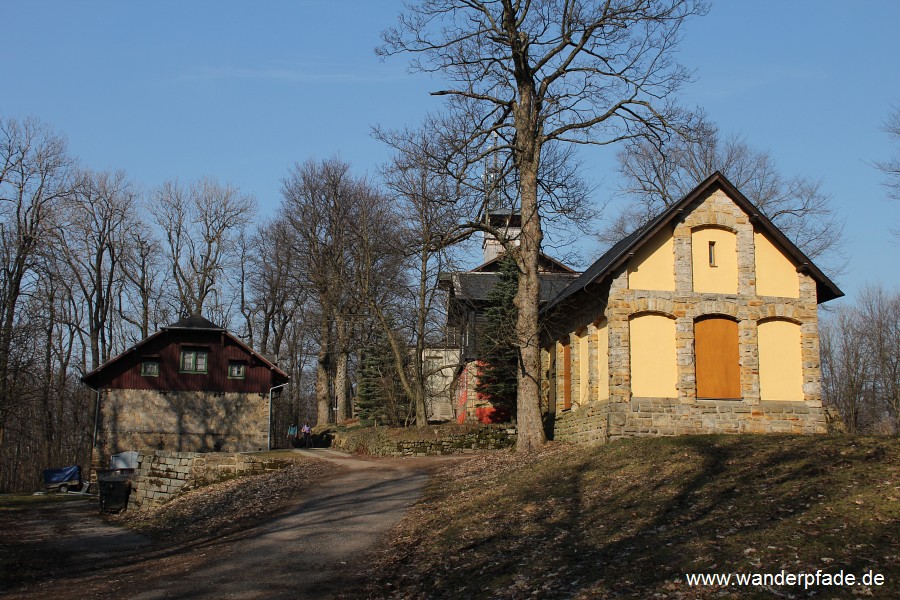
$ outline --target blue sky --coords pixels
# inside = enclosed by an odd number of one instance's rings
[[[396,0],[234,2],[229,0],[178,2],[28,2],[1,0],[5,57],[0,63],[0,116],[35,116],[68,137],[71,152],[92,169],[125,169],[134,181],[148,190],[175,176],[186,182],[210,175],[256,196],[265,217],[279,204],[281,180],[294,162],[337,155],[351,162],[359,173],[373,173],[389,154],[370,134],[372,124],[397,127],[416,124],[426,112],[437,109],[441,102],[427,94],[441,84],[424,76],[407,74],[403,57],[381,62],[374,54],[380,31],[394,22],[402,3]],[[852,297],[864,283],[878,281],[897,289],[900,240],[888,231],[900,221],[900,202],[887,203],[881,175],[871,164],[898,151],[881,128],[892,106],[900,106],[899,36],[900,2],[885,0],[857,4],[813,0],[735,2],[717,1],[709,15],[688,24],[678,60],[694,71],[696,81],[684,90],[683,103],[703,107],[724,132],[739,132],[753,147],[768,150],[784,173],[819,179],[847,221],[849,267],[836,281]],[[617,189],[613,148],[587,154],[587,176],[599,182],[596,200],[605,202]],[[591,259],[601,248],[587,246],[584,259]]]

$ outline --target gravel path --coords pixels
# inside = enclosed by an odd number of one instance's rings
[[[334,462],[342,471],[315,488],[307,500],[294,510],[229,542],[217,557],[194,568],[185,576],[133,596],[137,600],[156,600],[164,598],[217,598],[240,599],[275,598],[330,598],[342,590],[348,572],[356,567],[356,563],[377,541],[380,536],[400,519],[406,510],[418,497],[427,477],[425,472],[401,461],[371,461],[355,459],[334,451],[317,450],[314,455]]]
[[[107,530],[115,550],[128,559],[115,561],[115,567],[104,574],[95,569],[68,582],[91,598],[131,598],[143,600],[170,598],[262,599],[333,598],[345,589],[366,554],[419,496],[431,470],[459,457],[434,457],[411,459],[376,459],[360,458],[330,450],[303,450],[334,465],[331,475],[316,484],[297,506],[258,526],[239,533],[182,546],[146,551],[144,539],[121,529],[122,538]],[[46,584],[11,594],[10,598],[40,598],[59,597],[58,579],[54,584]],[[104,556],[93,550],[91,560],[102,564]],[[70,551],[81,544],[78,540],[70,539],[66,542]]]

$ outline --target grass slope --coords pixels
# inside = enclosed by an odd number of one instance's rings
[[[394,531],[392,539],[376,558],[365,589],[355,593],[369,597],[418,598],[703,598],[900,597],[900,440],[885,438],[766,436],[743,435],[629,439],[594,448],[550,444],[544,452],[525,458],[505,453],[485,455],[463,463],[435,478],[420,503]],[[790,572],[864,573],[871,569],[887,578],[882,587],[804,589],[800,587],[687,587],[685,573],[778,573],[783,569]]]

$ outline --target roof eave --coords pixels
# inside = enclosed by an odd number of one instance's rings
[[[786,250],[798,264],[804,267],[817,283],[817,303],[821,303],[843,296],[843,292],[792,242],[720,172],[716,171],[680,200],[668,207],[649,223],[650,227],[621,250],[604,270],[583,282],[574,281],[572,285],[579,286],[566,295],[566,288],[558,296],[559,300],[555,300],[544,307],[543,312],[548,312],[571,297],[580,294],[589,286],[604,280],[617,270],[647,241],[651,239],[680,214],[684,213],[684,208],[711,190],[714,186],[720,186],[733,201],[750,216],[755,227],[757,223]]]
[[[254,357],[262,361],[273,372],[284,378],[286,382],[290,381],[290,376],[274,363],[258,352],[254,350],[230,332],[224,329],[205,329],[174,327],[165,327],[147,337],[123,352],[110,359],[92,371],[81,377],[80,381],[92,389],[98,389],[92,383],[106,368],[127,355],[135,351],[153,339],[168,331],[194,331],[223,332],[233,341]]]

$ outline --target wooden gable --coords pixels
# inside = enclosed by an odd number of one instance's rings
[[[289,378],[282,370],[223,329],[198,329],[170,327],[150,336],[127,351],[109,361],[83,378],[83,382],[95,389],[146,389],[164,391],[197,391],[255,393],[267,393],[271,387],[287,382]],[[185,352],[204,354],[205,372],[190,372],[183,369],[182,359]],[[242,376],[236,376],[235,370],[242,371]]]

